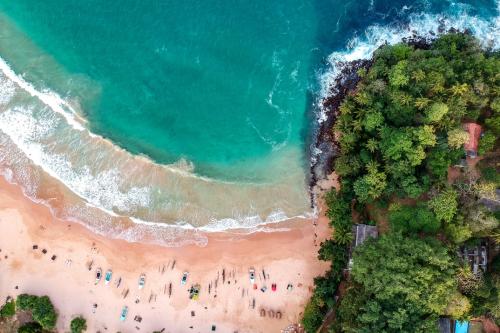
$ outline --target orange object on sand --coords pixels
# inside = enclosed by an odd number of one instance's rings
[[[255,290],[259,287],[256,286],[258,285],[254,283],[253,285],[253,289]]]

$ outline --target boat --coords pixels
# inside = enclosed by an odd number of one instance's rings
[[[105,275],[105,283],[106,285],[109,284],[110,280],[111,282],[112,274],[112,270],[111,269],[107,270],[107,271]]]
[[[139,289],[143,289],[143,288],[145,284],[145,278],[146,278],[145,274],[141,274],[139,280],[138,284],[139,288]]]
[[[120,317],[120,321],[125,321],[126,318],[128,313],[128,307],[126,306],[125,305],[122,309]]]
[[[97,268],[96,271],[96,275],[95,284],[98,284],[102,277],[102,272],[101,268]]]
[[[184,272],[181,280],[181,285],[185,285],[186,284],[189,273],[188,272]]]
[[[254,284],[255,282],[255,270],[252,266],[249,270],[249,275],[251,284]]]

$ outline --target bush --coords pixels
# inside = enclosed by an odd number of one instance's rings
[[[26,294],[22,294],[17,297],[17,303],[20,309],[27,311],[31,311],[34,320],[38,323],[45,329],[52,329],[55,327],[57,320],[57,314],[48,296],[44,296],[40,297]]]
[[[4,318],[11,317],[15,315],[16,308],[15,307],[15,302],[14,300],[10,300],[4,304],[0,310],[0,318]]]
[[[70,324],[71,332],[72,333],[79,333],[84,332],[87,328],[86,321],[82,316],[78,316],[72,320]]]
[[[482,155],[488,152],[493,150],[495,145],[496,140],[496,136],[491,132],[486,132],[479,142],[478,151],[479,155]]]
[[[43,329],[51,329],[55,327],[57,319],[57,315],[53,306],[48,296],[39,297],[34,308],[32,309],[33,319],[42,325]]]
[[[18,329],[18,333],[41,333],[43,332],[42,328],[40,324],[36,322],[30,322],[23,325]]]
[[[17,306],[22,310],[27,311],[32,309],[35,305],[38,298],[37,296],[25,294],[22,294],[17,296]]]
[[[321,326],[325,312],[323,311],[321,306],[320,301],[317,296],[313,296],[305,308],[304,313],[302,320],[302,323],[306,332],[309,333],[314,333]]]
[[[441,224],[434,214],[424,205],[412,206],[408,206],[392,205],[389,212],[389,220],[392,230],[401,232],[405,234],[412,234],[422,232],[430,234],[436,233],[439,229]]]

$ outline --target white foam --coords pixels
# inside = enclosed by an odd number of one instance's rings
[[[328,58],[329,68],[319,77],[321,85],[320,98],[323,98],[331,94],[331,88],[337,78],[344,63],[362,59],[370,59],[376,49],[385,44],[395,44],[400,42],[405,38],[415,35],[430,39],[435,39],[440,33],[442,27],[445,32],[452,28],[462,31],[468,30],[479,39],[484,46],[496,49],[500,48],[500,16],[497,14],[490,22],[475,16],[471,16],[467,13],[468,7],[465,5],[456,3],[451,6],[457,7],[456,13],[452,14],[433,14],[423,13],[410,15],[408,23],[402,26],[398,25],[389,26],[373,25],[369,27],[363,32],[362,36],[358,36],[350,40],[345,50],[332,53]],[[317,118],[320,123],[327,119],[326,117],[322,111]],[[500,13],[500,0],[497,4]]]
[[[37,91],[31,84],[27,82],[21,77],[16,74],[9,66],[4,59],[0,58],[0,69],[9,79],[31,95],[31,96],[36,97],[41,101],[48,106],[54,111],[62,115],[66,120],[74,129],[82,131],[86,129],[75,118],[76,113],[71,107],[71,106],[62,99],[56,94],[50,91],[42,92]],[[66,111],[69,110],[70,112]]]

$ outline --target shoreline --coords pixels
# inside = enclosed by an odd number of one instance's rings
[[[312,291],[314,277],[323,273],[329,265],[316,259],[319,242],[329,236],[328,220],[321,216],[316,220],[293,221],[290,231],[269,233],[261,232],[237,237],[223,233],[207,234],[209,240],[207,246],[188,245],[172,248],[108,238],[95,234],[79,224],[54,218],[47,207],[33,202],[22,194],[19,187],[0,178],[0,222],[2,226],[0,261],[0,296],[4,298],[26,292],[39,295],[48,294],[59,312],[58,331],[67,330],[72,316],[82,314],[87,320],[90,331],[131,331],[136,326],[147,332],[166,328],[166,332],[189,332],[208,331],[211,325],[217,325],[217,332],[278,332],[291,324],[298,323],[304,307]],[[112,283],[93,285],[96,267],[113,270]],[[189,301],[187,289],[193,283],[201,283],[200,301]],[[258,290],[253,290],[248,277],[248,267],[256,267]],[[283,312],[283,319],[260,317],[260,309]],[[129,306],[129,317],[123,324],[118,320],[122,305]],[[146,286],[141,292],[137,288],[137,279],[141,273],[146,273]],[[187,285],[181,286],[180,280],[184,270],[190,272]],[[173,287],[171,299],[165,292],[171,282]],[[119,275],[123,280],[119,289],[114,284]],[[132,319],[139,314],[143,319],[140,324]],[[92,313],[92,303],[98,303],[96,314]],[[129,288],[129,295],[123,300],[122,293]],[[270,289],[272,283],[278,284],[275,292]],[[264,293],[259,290],[265,284],[268,289]],[[288,284],[293,284],[293,291],[286,290]],[[86,266],[93,260],[91,272]],[[267,277],[263,279],[261,270],[265,270]],[[223,270],[226,282],[222,283]],[[255,298],[255,309],[251,306]],[[35,251],[33,245],[39,246]]]

